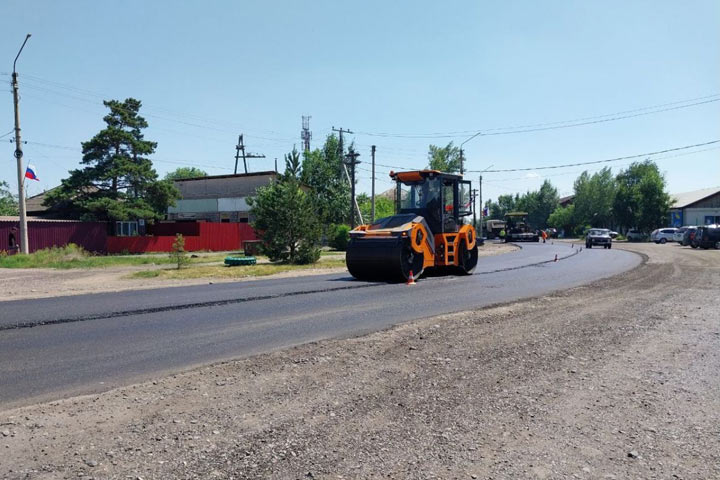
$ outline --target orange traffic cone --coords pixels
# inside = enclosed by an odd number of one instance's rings
[[[414,279],[413,272],[414,271],[410,270],[409,275],[407,282],[407,285],[415,285],[416,283]]]

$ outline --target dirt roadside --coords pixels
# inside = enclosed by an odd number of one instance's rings
[[[194,285],[207,284],[210,280],[214,283],[260,280],[274,278],[282,278],[344,272],[345,268],[322,267],[322,260],[332,257],[322,257],[317,268],[291,271],[267,276],[239,278],[204,278],[179,280],[154,278],[127,278],[132,273],[154,269],[172,268],[166,265],[152,266],[128,266],[86,269],[69,269],[65,270],[49,269],[0,269],[0,302],[13,300],[83,294]],[[508,253],[518,248],[512,245],[489,243],[479,249],[479,256],[490,256]]]
[[[647,264],[620,276],[558,294],[488,309],[427,319],[358,338],[315,343],[239,361],[225,363],[101,394],[0,412],[0,478],[144,478],[461,478],[720,478],[720,315],[717,309],[717,293],[720,289],[720,251],[695,251],[673,245],[619,245],[648,256]]]

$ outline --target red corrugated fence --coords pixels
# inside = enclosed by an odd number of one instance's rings
[[[107,237],[107,253],[120,253],[171,252],[176,233],[182,233],[185,240],[185,250],[190,251],[227,251],[243,249],[243,242],[258,239],[250,225],[245,223],[215,223],[205,222],[191,223],[179,222],[175,224],[162,223],[152,227],[155,232],[162,231],[165,235],[129,237]],[[197,235],[186,235],[186,232],[191,231],[197,227]],[[178,226],[174,230],[172,225]]]
[[[28,239],[30,252],[55,246],[62,246],[72,243],[76,244],[91,252],[106,252],[107,224],[103,222],[88,222],[70,221],[42,220],[28,219]],[[0,220],[0,251],[10,251],[9,243],[10,235],[14,236],[15,240],[19,245],[19,220]]]

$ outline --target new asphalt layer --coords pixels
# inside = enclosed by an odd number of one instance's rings
[[[0,312],[0,408],[100,391],[213,362],[246,356],[322,339],[355,336],[419,318],[465,310],[541,295],[584,284],[629,270],[641,263],[641,258],[630,251],[570,248],[568,243],[531,244],[513,253],[481,258],[474,276],[423,277],[416,285],[359,282],[346,273],[182,287],[2,302]]]

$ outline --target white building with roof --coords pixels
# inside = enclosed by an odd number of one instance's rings
[[[673,201],[670,211],[670,225],[674,227],[687,226],[698,226],[714,224],[720,224],[720,187],[713,187],[695,191],[676,194],[672,195]]]

